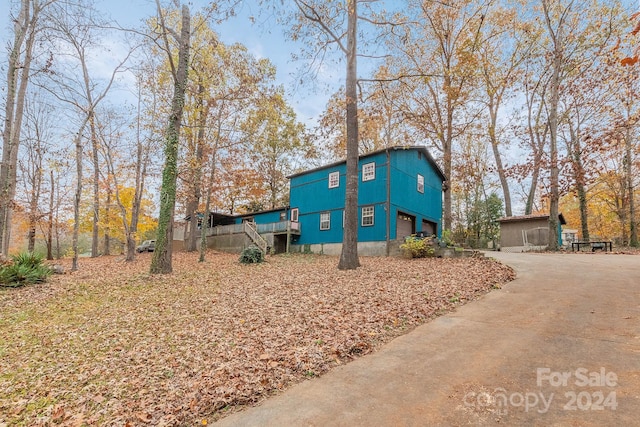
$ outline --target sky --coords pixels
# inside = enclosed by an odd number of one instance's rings
[[[238,42],[244,44],[253,55],[259,58],[268,58],[277,68],[276,82],[284,86],[289,102],[296,112],[300,121],[310,126],[316,123],[330,96],[337,89],[342,78],[342,66],[334,63],[326,63],[318,77],[325,86],[299,85],[299,70],[304,69],[303,61],[292,61],[292,53],[300,51],[300,45],[288,40],[284,34],[285,28],[278,24],[275,16],[258,5],[258,0],[242,0],[236,11],[237,15],[218,25],[213,26],[214,30],[219,33],[223,42],[230,44]],[[123,27],[140,27],[145,19],[155,14],[155,2],[151,0],[95,0],[97,8],[117,21]],[[0,12],[0,39],[3,57],[1,63],[5,63],[8,44],[12,39],[7,13]],[[193,0],[188,2],[193,15],[211,2],[204,0]],[[103,63],[105,77],[109,75],[113,67],[106,59]],[[120,96],[130,90],[122,86],[114,92],[120,92]],[[119,41],[114,40],[113,52],[118,52]],[[18,0],[2,0],[3,3],[16,3]],[[255,24],[251,21],[250,17],[255,17]],[[332,87],[328,91],[325,85]]]

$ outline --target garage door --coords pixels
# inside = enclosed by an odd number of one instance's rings
[[[415,233],[415,217],[398,211],[397,221],[396,234],[396,239],[404,239],[404,237],[408,236]]]
[[[436,233],[437,225],[434,223],[430,221],[422,219],[422,229],[421,231],[427,236],[435,235]]]

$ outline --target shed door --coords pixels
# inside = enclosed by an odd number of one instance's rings
[[[396,231],[396,239],[404,239],[404,237],[409,236],[415,233],[415,217],[398,211]]]

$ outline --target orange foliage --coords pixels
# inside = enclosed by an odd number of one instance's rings
[[[621,60],[621,65],[626,66],[628,66],[635,65],[638,61],[639,60],[638,55],[636,55],[632,57],[626,57]]]

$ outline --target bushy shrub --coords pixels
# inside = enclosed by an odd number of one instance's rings
[[[30,253],[22,253],[11,257],[11,261],[4,265],[0,269],[0,285],[8,287],[18,287],[30,284],[44,282],[53,272],[51,268],[43,263],[43,257],[39,255]]]
[[[433,240],[431,237],[423,238],[419,238],[414,236],[410,236],[405,239],[405,243],[401,244],[400,247],[406,257],[411,258],[421,258],[434,256],[435,252],[433,245]]]
[[[241,254],[239,259],[240,263],[247,264],[255,263],[259,263],[264,261],[264,255],[262,251],[258,248],[254,246],[251,246],[244,249]]]

